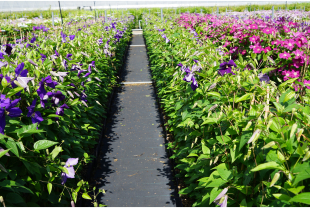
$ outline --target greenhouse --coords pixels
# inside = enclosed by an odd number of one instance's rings
[[[284,207],[305,207],[310,205],[310,127],[310,72],[308,72],[310,59],[310,2],[284,1],[180,1],[1,1],[0,9],[0,206],[7,207],[125,207]]]

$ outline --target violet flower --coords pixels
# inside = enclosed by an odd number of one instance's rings
[[[220,70],[219,68],[218,72],[222,77],[225,74],[231,73],[231,74],[235,75],[232,71],[232,67],[237,67],[233,60],[229,60],[231,61],[221,63],[220,66]]]
[[[64,167],[65,168],[67,169],[68,173],[69,174],[62,172],[61,176],[62,178],[62,185],[66,183],[68,177],[69,178],[75,178],[75,171],[73,166],[78,164],[78,158],[69,158],[66,163]]]
[[[38,124],[42,122],[44,120],[42,116],[40,111],[34,111],[37,99],[38,98],[35,98],[32,103],[29,107],[27,107],[28,110],[27,117],[31,117],[32,123],[35,124],[33,123],[38,123]]]
[[[268,75],[267,74],[259,73],[258,76],[261,82],[266,81],[264,82],[269,83],[270,81],[270,79]]]
[[[224,188],[226,189],[223,189],[221,193],[215,198],[213,202],[221,206],[222,207],[227,207],[227,198],[228,198],[226,194],[228,190],[228,188]]]
[[[15,117],[19,117],[20,116],[22,112],[20,108],[19,107],[15,107],[21,99],[22,98],[16,99],[12,101],[8,98],[6,98],[4,94],[1,94],[0,99],[0,133],[3,134],[4,134],[5,124],[6,126],[5,114],[6,112],[10,113],[8,114],[11,118]]]
[[[75,36],[76,35],[69,35],[69,39],[72,40],[74,40]]]

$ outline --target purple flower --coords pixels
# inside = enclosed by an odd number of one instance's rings
[[[66,39],[67,35],[66,35],[61,31],[62,42],[65,43],[66,41]]]
[[[55,89],[55,87],[58,83],[57,82],[52,80],[51,76],[50,75],[43,79],[43,80],[46,84],[48,86],[54,89]]]
[[[69,39],[72,40],[74,40],[75,36],[76,35],[69,35]]]
[[[63,95],[61,91],[57,91],[56,93],[53,93],[53,95],[52,99],[55,105],[58,105],[59,101],[61,101],[65,99],[65,95]]]
[[[73,166],[78,164],[78,158],[69,158],[66,163],[64,167],[65,168],[67,169],[68,173],[61,172],[63,173],[61,174],[62,180],[62,184],[65,184],[67,180],[67,178],[75,178],[75,171]]]
[[[9,55],[11,55],[12,49],[13,49],[11,45],[10,44],[6,44],[6,46],[5,53]]]
[[[40,56],[41,55],[42,64],[46,59],[47,57],[43,54],[41,52]]]
[[[233,60],[229,60],[231,61],[221,63],[220,66],[220,70],[219,68],[218,72],[222,77],[224,74],[231,73],[234,75],[235,75],[232,71],[232,67],[237,67]]]
[[[200,71],[200,67],[196,65],[194,65],[191,70],[188,68],[183,69],[186,73],[186,74],[183,79],[184,81],[188,82],[192,82],[191,84],[191,88],[193,89],[194,92],[198,87],[198,83],[195,78],[194,75],[196,74],[193,72],[198,71]],[[182,69],[185,66],[182,66],[181,71]]]
[[[27,117],[31,117],[32,123],[35,124],[33,123],[38,123],[38,124],[42,122],[44,120],[41,114],[41,112],[37,111],[36,112],[34,111],[37,99],[38,98],[35,98],[32,103],[29,107],[27,107],[28,110]]]
[[[20,116],[22,112],[20,108],[16,107],[15,107],[21,99],[22,98],[16,99],[12,101],[8,98],[6,98],[4,94],[1,94],[0,99],[0,133],[3,134],[4,134],[5,124],[6,126],[5,116],[5,112],[8,112],[8,114],[11,118],[15,117],[19,117]]]
[[[34,43],[36,40],[35,35],[30,41],[30,43]]]
[[[213,202],[221,206],[222,207],[227,207],[227,198],[228,198],[226,194],[228,190],[228,188],[224,188],[226,189],[223,189],[221,193],[215,198]]]
[[[261,82],[266,81],[264,82],[269,83],[270,79],[268,75],[266,74],[259,73],[258,76]]]

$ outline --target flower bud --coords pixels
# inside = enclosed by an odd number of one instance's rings
[[[274,185],[278,180],[280,176],[280,173],[278,172],[276,173],[275,174],[270,184],[270,187],[274,186]]]
[[[214,164],[218,161],[219,157],[220,156],[216,156],[216,157],[213,164]]]
[[[259,129],[257,129],[253,134],[247,143],[248,144],[252,142],[255,142],[258,138],[260,136],[261,130]]]
[[[75,207],[75,205],[74,201],[71,201],[71,207]]]
[[[300,138],[304,130],[305,129],[300,128],[302,129],[298,129],[297,132],[297,139],[299,143],[300,139]]]
[[[267,125],[267,129],[268,131],[273,122],[273,120],[270,120]]]
[[[290,134],[290,138],[293,137],[295,132],[297,128],[297,124],[295,122],[292,126]]]
[[[252,124],[251,120],[250,123],[249,121],[244,130],[247,130]]]
[[[273,140],[272,142],[270,142],[264,146],[263,145],[262,149],[266,149],[271,147],[275,145],[276,144]]]
[[[283,154],[279,151],[277,151],[277,155],[278,159],[282,162],[285,162],[285,158]]]
[[[211,166],[213,162],[211,158],[210,162],[210,166]]]
[[[305,161],[309,159],[310,155],[310,151],[307,151],[302,161],[304,162]]]

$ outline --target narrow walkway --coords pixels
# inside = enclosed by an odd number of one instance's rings
[[[113,100],[106,131],[102,146],[99,160],[95,175],[97,187],[105,189],[106,193],[98,196],[98,202],[106,205],[110,207],[122,207],[126,206],[139,207],[149,207],[180,206],[172,177],[172,171],[165,148],[165,142],[160,120],[158,109],[152,84],[150,84],[151,76],[148,65],[148,60],[145,46],[140,46],[145,44],[141,33],[140,35],[134,35],[128,53],[125,69],[122,73],[121,81],[127,83],[118,88]],[[149,82],[147,83],[131,83],[133,82]]]

